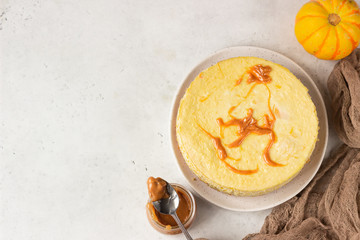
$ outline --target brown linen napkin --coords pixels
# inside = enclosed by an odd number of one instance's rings
[[[326,160],[317,174],[310,184],[301,192],[300,196],[295,197],[286,202],[274,208],[271,213],[266,219],[260,233],[247,235],[244,240],[291,240],[295,239],[300,240],[306,239],[319,240],[341,240],[343,239],[356,240],[360,239],[360,218],[359,214],[360,204],[360,149],[351,148],[343,144]]]
[[[333,119],[336,131],[340,139],[346,144],[351,147],[360,148],[360,73],[360,49],[355,49],[353,53],[336,64],[328,80],[328,88],[332,102],[333,114]]]

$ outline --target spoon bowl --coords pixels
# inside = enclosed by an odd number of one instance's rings
[[[179,197],[176,191],[171,185],[172,184],[167,183],[166,189],[167,187],[167,193],[169,194],[169,198],[160,199],[160,200],[152,202],[153,205],[155,209],[159,212],[163,214],[171,214],[169,215],[176,213],[176,211],[179,205]]]

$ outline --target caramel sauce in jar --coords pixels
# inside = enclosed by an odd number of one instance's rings
[[[191,192],[186,189],[182,186],[178,184],[170,183],[179,195],[179,206],[176,212],[180,220],[183,224],[185,228],[190,227],[195,217],[196,209],[196,205],[195,200]],[[181,230],[171,215],[168,215],[160,213],[154,208],[151,202],[151,198],[146,205],[146,210],[148,219],[151,225],[158,231],[165,234],[176,234],[181,233]]]

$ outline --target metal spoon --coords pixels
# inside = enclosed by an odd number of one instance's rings
[[[175,189],[168,183],[167,184],[167,191],[170,197],[169,198],[161,199],[157,201],[153,201],[152,203],[155,209],[159,212],[163,214],[168,214],[172,216],[187,239],[188,240],[193,240],[193,239],[183,225],[178,217],[176,213],[176,211],[179,205],[179,197]]]

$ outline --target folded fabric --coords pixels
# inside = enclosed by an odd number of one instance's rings
[[[247,235],[244,240],[291,240],[295,239],[299,240],[308,239],[318,240],[322,239],[331,240],[341,240],[343,239],[356,240],[360,239],[360,218],[359,214],[360,204],[360,149],[351,148],[343,144],[325,161],[317,174],[310,184],[304,189],[300,195],[274,208],[270,215],[266,219],[260,233]]]
[[[335,129],[340,139],[346,144],[351,147],[360,148],[360,49],[355,49],[353,53],[336,64],[328,80],[328,88],[332,102],[333,118]]]

